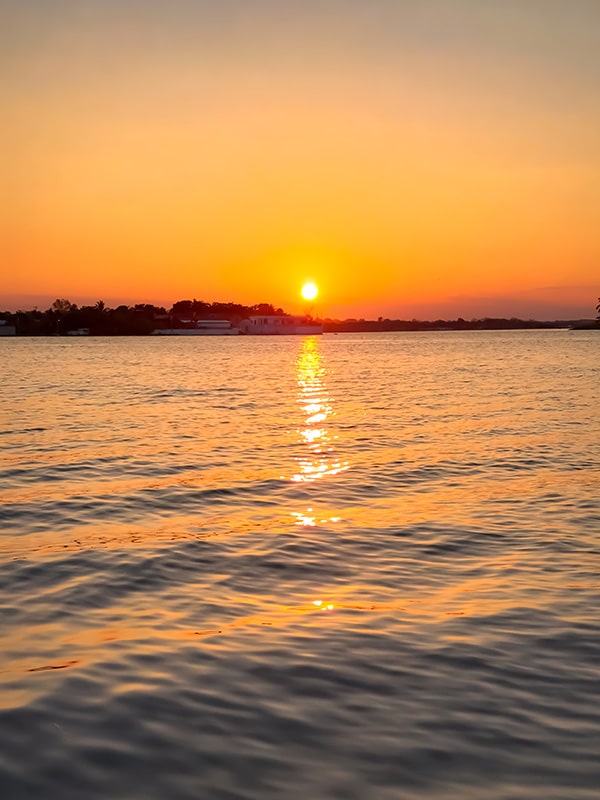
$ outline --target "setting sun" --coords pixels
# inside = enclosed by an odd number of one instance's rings
[[[318,293],[318,288],[315,283],[309,282],[303,285],[301,292],[302,296],[305,300],[311,301],[315,299]]]

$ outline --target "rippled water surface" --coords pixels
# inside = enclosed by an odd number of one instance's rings
[[[396,798],[439,800],[598,798],[600,783],[600,695],[599,334],[588,331],[347,335],[302,338],[20,339],[0,341],[0,499],[0,796],[4,799],[122,798],[129,800]]]

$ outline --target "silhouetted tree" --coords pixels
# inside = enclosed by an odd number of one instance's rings
[[[173,305],[170,312],[173,315],[187,315],[191,316],[193,312],[193,301],[187,300],[183,300],[175,302]]]
[[[52,310],[60,314],[67,314],[71,309],[73,304],[69,300],[62,298],[57,298],[52,305]]]

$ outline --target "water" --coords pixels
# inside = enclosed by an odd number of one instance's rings
[[[600,784],[600,565],[598,365],[599,336],[594,332],[546,331],[356,335],[261,339],[19,339],[1,341],[0,450],[0,796],[5,800],[290,798],[476,800],[597,798]]]

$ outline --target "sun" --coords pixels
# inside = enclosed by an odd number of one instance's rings
[[[318,293],[318,288],[314,282],[308,282],[303,285],[301,292],[303,298],[308,301],[312,301],[317,297]]]

